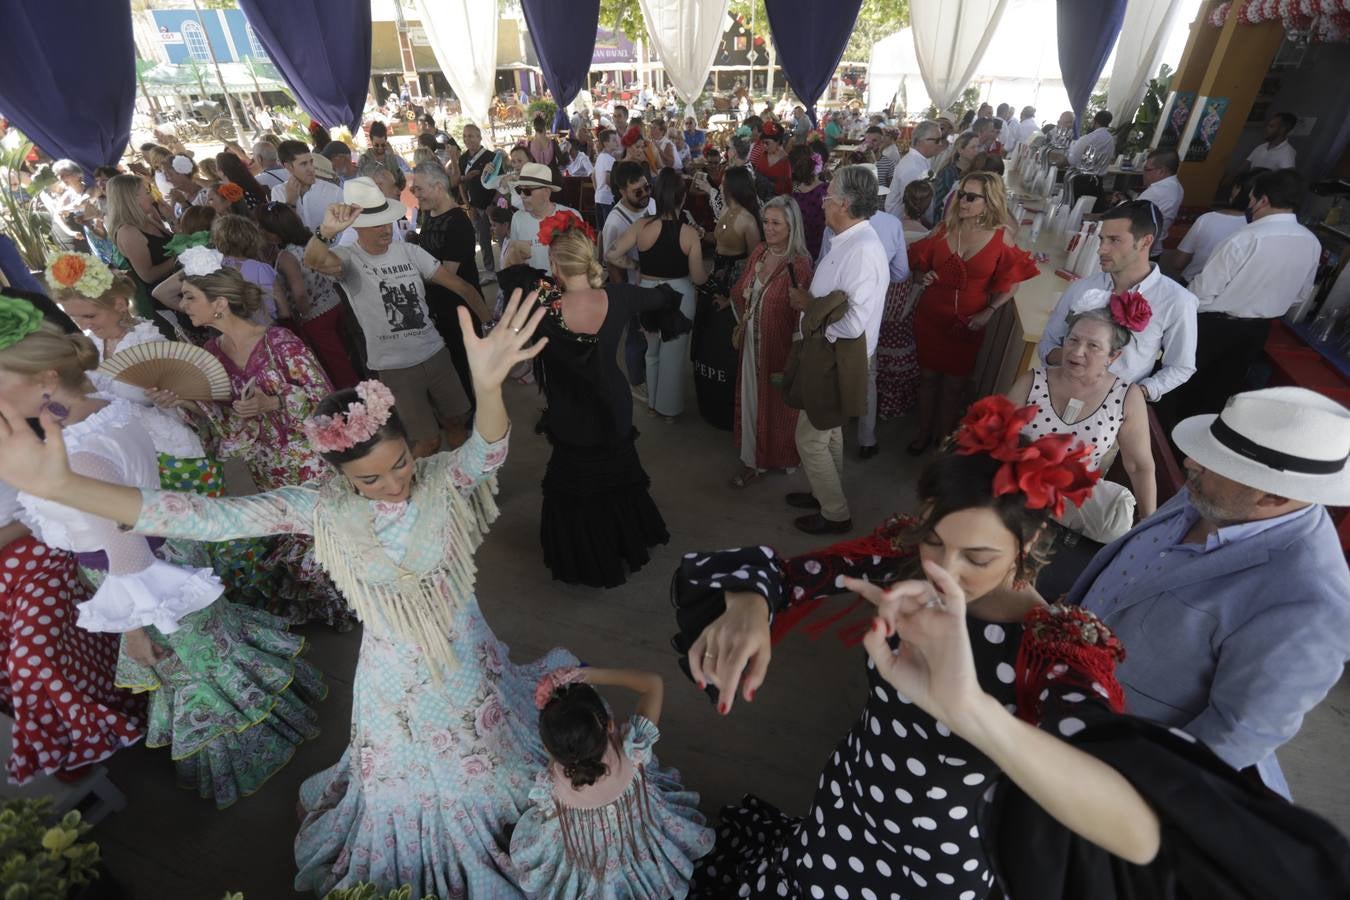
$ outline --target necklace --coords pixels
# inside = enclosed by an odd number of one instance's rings
[[[776,257],[781,258],[785,257],[787,253],[786,249],[780,252],[775,250],[770,246],[766,246],[766,251],[767,253]]]

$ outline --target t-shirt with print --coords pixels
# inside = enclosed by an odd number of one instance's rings
[[[423,248],[409,243],[393,242],[385,253],[374,257],[357,245],[332,248],[332,252],[342,260],[344,270],[337,280],[345,289],[365,337],[368,367],[377,371],[412,367],[425,361],[446,347],[430,317],[425,298],[425,283],[439,267],[439,262]]]

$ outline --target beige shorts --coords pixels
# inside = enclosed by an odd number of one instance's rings
[[[408,368],[383,370],[377,376],[393,393],[398,414],[412,442],[437,437],[445,424],[462,418],[470,412],[470,403],[448,349],[442,349],[422,363]]]

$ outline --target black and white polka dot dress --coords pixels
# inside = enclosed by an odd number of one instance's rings
[[[979,837],[975,808],[998,773],[989,759],[885,683],[868,659],[869,698],[859,719],[826,761],[810,810],[799,820],[752,796],[722,812],[717,846],[697,876],[694,897],[787,897],[877,900],[920,898],[927,900],[976,900],[987,896],[993,879]],[[1021,624],[995,624],[969,618],[968,625],[981,687],[1010,708],[1014,702],[1014,665],[1022,633]]]
[[[1040,407],[1037,417],[1025,426],[1023,432],[1031,441],[1050,434],[1073,434],[1092,452],[1088,461],[1093,468],[1099,468],[1106,454],[1116,443],[1124,418],[1124,400],[1131,384],[1118,377],[1099,405],[1092,413],[1070,424],[1065,422],[1055,410],[1051,401],[1047,376],[1043,368],[1033,372],[1033,383],[1026,402]]]

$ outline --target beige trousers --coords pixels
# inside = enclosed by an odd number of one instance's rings
[[[847,500],[842,489],[843,457],[842,427],[821,431],[812,426],[808,417],[804,411],[799,417],[795,434],[795,441],[812,493],[819,502],[821,517],[833,521],[843,521],[851,518]]]

